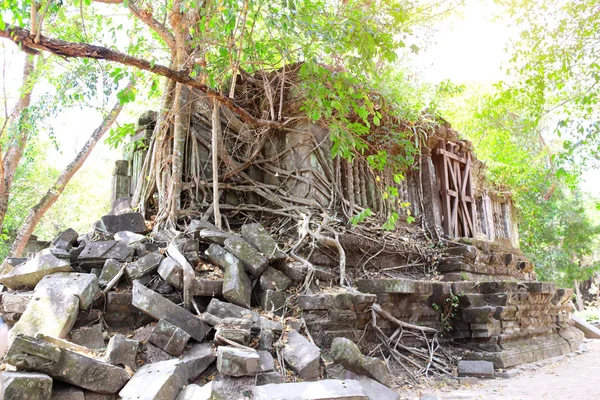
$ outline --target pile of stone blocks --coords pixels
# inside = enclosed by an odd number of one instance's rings
[[[89,234],[79,235],[71,229],[61,233],[51,245],[28,259],[6,259],[0,272],[0,309],[4,318],[11,326],[8,351],[4,361],[5,399],[35,399],[66,398],[89,399],[186,399],[219,398],[292,399],[397,399],[383,361],[365,356],[352,341],[338,342],[337,363],[353,373],[350,380],[325,379],[324,350],[330,346],[334,337],[315,332],[315,342],[298,318],[284,318],[299,305],[309,320],[324,310],[347,310],[345,316],[353,316],[356,327],[364,327],[368,320],[368,309],[376,297],[355,291],[328,296],[303,294],[292,305],[289,288],[298,282],[295,268],[261,224],[243,224],[239,233],[221,231],[208,222],[194,220],[180,231],[161,231],[150,234],[141,214],[127,212],[102,217]],[[183,308],[184,269],[173,245],[195,272],[191,287],[194,303],[191,309]],[[346,327],[343,317],[338,315],[338,328]]]

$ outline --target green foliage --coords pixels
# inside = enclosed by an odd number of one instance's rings
[[[460,297],[464,295],[462,292],[460,295],[454,294],[451,289],[450,292],[447,296],[442,299],[441,304],[432,303],[432,308],[439,313],[440,323],[442,328],[442,332],[449,332],[453,330],[452,324],[452,320],[456,317],[456,311],[459,305]]]

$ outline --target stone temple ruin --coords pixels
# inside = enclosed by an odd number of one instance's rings
[[[494,376],[494,371],[576,351],[583,336],[569,321],[571,290],[537,281],[533,265],[520,251],[515,212],[510,196],[492,187],[485,179],[485,166],[475,158],[472,146],[447,125],[425,123],[417,161],[398,184],[389,168],[377,172],[361,157],[351,161],[332,159],[328,130],[301,118],[283,130],[252,131],[224,109],[221,114],[220,196],[226,229],[216,229],[210,208],[212,178],[210,109],[205,98],[194,101],[189,125],[181,219],[177,230],[151,230],[158,198],[151,191],[142,193],[141,214],[129,208],[139,182],[148,174],[146,159],[153,149],[156,113],[146,113],[140,120],[136,146],[126,160],[117,162],[113,182],[114,212],[101,218],[89,233],[62,232],[47,249],[23,259],[5,259],[0,276],[3,318],[12,326],[4,376],[7,398],[18,398],[27,389],[40,399],[75,394],[85,399],[166,399],[398,399],[401,383],[427,376],[450,377],[462,372],[474,366],[476,376]],[[395,231],[381,230],[381,218],[394,211],[402,215]],[[374,213],[371,219],[352,227],[347,218],[369,207]],[[235,100],[243,105],[255,100],[252,96]],[[398,196],[386,196],[389,187],[395,188]],[[402,222],[409,215],[415,219],[412,224]],[[466,363],[470,359],[492,363]]]

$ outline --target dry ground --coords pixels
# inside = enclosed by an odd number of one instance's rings
[[[421,394],[435,396],[440,400],[506,400],[543,400],[547,399],[556,400],[600,400],[600,340],[590,340],[583,343],[583,348],[587,350],[581,354],[573,354],[546,362],[521,367],[525,370],[513,378],[507,379],[481,380],[473,386],[462,386],[458,389],[449,387],[433,390],[420,390],[410,394],[401,396],[405,399],[419,399]]]

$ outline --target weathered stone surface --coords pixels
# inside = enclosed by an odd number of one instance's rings
[[[50,290],[57,291],[63,294],[69,294],[79,298],[79,305],[80,309],[88,309],[96,298],[100,293],[98,282],[98,278],[94,274],[78,273],[67,273],[61,272],[46,276],[36,285],[36,291]]]
[[[267,372],[261,373],[256,376],[256,386],[260,386],[270,384],[277,384],[284,383],[284,380],[282,375],[278,372],[271,371],[273,372]]]
[[[212,381],[207,384],[201,387],[201,386],[194,384],[187,385],[185,388],[180,391],[175,400],[210,400],[212,393]]]
[[[216,356],[212,351],[212,343],[199,343],[191,346],[181,357],[181,361],[186,365],[189,375],[189,381],[194,381],[199,376],[216,360]]]
[[[226,249],[241,261],[249,275],[252,277],[257,278],[268,268],[268,259],[260,253],[246,241],[240,237],[235,236],[227,239],[224,243]]]
[[[354,378],[353,379],[358,381],[363,389],[369,400],[400,400],[400,397],[398,393],[373,379],[369,378],[370,377],[360,375]]]
[[[177,359],[165,361],[145,365],[139,369],[127,384],[119,393],[120,397],[125,400],[174,400],[177,396],[181,389],[188,382],[188,374],[187,369],[184,363]]]
[[[7,292],[2,295],[2,308],[4,313],[15,313],[20,314],[24,313],[26,309],[29,302],[33,296],[34,292],[32,290],[27,292]]]
[[[6,273],[0,277],[0,283],[10,289],[33,289],[44,276],[60,272],[69,272],[73,271],[68,260],[56,258],[48,248],[39,252],[30,260],[13,268],[10,272]]]
[[[270,351],[273,349],[274,335],[273,331],[268,329],[261,329],[260,333],[259,342],[259,350],[265,350]]]
[[[271,261],[285,259],[286,257],[285,253],[278,250],[277,245],[275,241],[262,225],[258,223],[248,224],[242,226],[241,231],[242,238],[256,249],[263,254]]]
[[[54,345],[42,340],[26,336],[19,335],[15,339],[5,358],[5,362],[20,368],[47,374],[54,378],[91,391],[108,394],[115,393],[129,380],[129,375],[122,369],[88,356]]]
[[[143,215],[139,213],[124,213],[126,214],[114,215],[107,215],[100,218],[99,228],[102,230],[109,233],[115,233],[123,231],[127,231],[135,233],[144,233],[148,231]]]
[[[474,361],[462,360],[458,362],[458,375],[462,377],[468,376],[486,378],[494,378],[494,364],[489,361]]]
[[[368,294],[357,292],[347,291],[349,292],[331,293],[305,294],[298,296],[298,306],[303,310],[319,310],[342,309],[350,309],[356,312],[363,312],[376,301],[377,296],[373,294]]]
[[[287,364],[304,380],[315,380],[319,378],[320,374],[320,349],[295,331],[288,332],[287,342],[283,350],[283,357]]]
[[[4,399],[9,400],[50,400],[52,392],[53,381],[48,375],[37,373],[13,372],[2,372],[0,383],[4,382]],[[2,394],[2,387],[0,387],[0,394]]]
[[[221,374],[235,377],[246,376],[254,376],[260,372],[261,372],[260,363],[260,355],[254,350],[249,350],[226,346],[221,346],[218,348],[217,359],[217,369]]]
[[[101,324],[97,324],[91,327],[83,327],[79,329],[75,330],[70,333],[71,341],[76,344],[93,350],[103,350],[106,346],[104,342],[103,332]]]
[[[52,392],[51,400],[85,400],[85,396],[83,391],[79,388],[59,382],[54,382]]]
[[[274,361],[273,357],[269,351],[264,350],[260,350],[257,352],[260,358],[260,368],[261,372],[266,372],[273,371],[274,369]]]
[[[144,276],[149,274],[157,269],[163,258],[163,255],[158,251],[148,254],[131,263],[128,263],[125,268],[128,276],[133,280],[142,278]]]
[[[252,322],[250,320],[241,318],[230,318],[228,317],[221,320],[217,326],[216,339],[220,344],[228,344],[223,340],[221,338],[239,343],[245,345],[247,345],[250,339]]]
[[[158,268],[158,274],[167,282],[177,288],[181,288],[183,285],[183,270],[181,266],[173,259],[168,256],[163,258]]]
[[[224,281],[220,279],[215,279],[203,278],[201,274],[197,272],[196,274],[194,286],[194,296],[204,296],[209,297],[222,296],[223,286]]]
[[[114,237],[115,240],[120,241],[128,245],[128,246],[133,244],[138,243],[146,239],[146,236],[136,233],[128,231],[120,231],[115,234]]]
[[[575,327],[583,332],[586,338],[595,339],[600,339],[600,330],[594,326],[588,323],[584,320],[574,315],[571,315],[571,319],[574,323]]]
[[[262,386],[258,386],[254,388],[254,400],[369,400],[359,382],[354,380],[339,380],[329,379],[313,382],[288,383],[280,384],[270,384]]]
[[[107,259],[104,264],[98,281],[99,285],[103,287],[107,285],[118,273],[122,267],[122,264],[116,260],[112,259]]]
[[[153,344],[157,346],[173,356],[180,356],[191,337],[187,332],[163,319],[161,319],[154,328],[148,340]]]
[[[238,262],[233,262],[225,270],[225,274],[223,282],[223,297],[227,300],[232,303],[246,308],[250,308],[251,292],[251,282],[242,265]]]
[[[357,281],[358,289],[360,292],[377,294],[380,293],[390,293],[407,294],[412,293],[427,294],[427,293],[431,294],[432,290],[432,285],[428,282],[405,279],[399,278],[401,279],[361,279]]]
[[[230,317],[231,318],[243,318],[248,319],[254,323],[256,323],[259,319],[259,315],[257,312],[229,303],[220,301],[214,297],[210,302],[207,308],[207,313],[211,314],[221,319]]]
[[[129,247],[124,243],[112,240],[114,241],[100,241],[87,243],[79,255],[78,258],[79,265],[86,270],[93,268],[101,268],[107,259],[114,259],[121,262],[131,261],[134,252],[133,248]]]
[[[283,292],[271,290],[266,290],[261,288],[257,288],[255,292],[255,300],[259,307],[268,312],[272,312],[274,314],[279,316],[283,315],[284,309],[287,299],[287,295]]]
[[[183,308],[178,306],[160,295],[142,285],[138,282],[134,282],[133,289],[133,296],[132,305],[158,320],[163,319],[180,328],[187,332],[191,337],[200,342],[203,340],[210,327],[203,321],[199,318]]]
[[[59,338],[66,338],[73,326],[77,317],[79,309],[79,301],[78,297],[52,290],[36,290],[24,313],[19,320],[14,326],[10,332],[10,336],[11,340],[19,334],[24,334],[32,337],[39,333]]]
[[[332,357],[333,361],[343,366],[349,370],[372,378],[389,387],[393,385],[392,378],[387,369],[386,363],[382,360],[374,357],[368,357],[363,355],[358,346],[349,339],[340,337],[333,340],[330,353]]]
[[[259,281],[260,285],[264,290],[283,291],[289,287],[292,282],[290,278],[288,277],[282,272],[271,267],[269,267],[261,276]]]
[[[136,370],[136,359],[139,343],[137,340],[127,338],[121,334],[116,334],[110,339],[105,356],[105,360],[111,364],[116,365],[120,365],[131,368],[132,370]]]
[[[253,324],[252,329],[255,332],[266,329],[274,331],[280,334],[283,330],[283,325],[281,322],[277,321],[261,316],[260,315],[257,323]]]
[[[201,241],[222,245],[224,244],[225,240],[233,236],[232,234],[215,228],[205,228],[198,231],[197,236]]]

